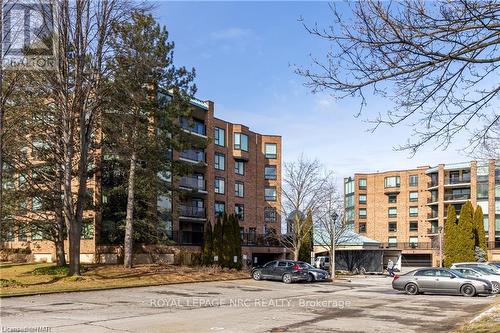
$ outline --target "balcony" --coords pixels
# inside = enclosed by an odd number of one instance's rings
[[[439,215],[437,211],[433,211],[433,212],[427,214],[427,219],[436,219],[440,216]]]
[[[471,180],[469,175],[464,177],[459,177],[445,178],[445,185],[452,185],[465,184],[469,184]]]
[[[241,246],[252,246],[275,247],[282,247],[281,242],[281,238],[287,236],[277,235],[272,234],[268,235],[252,233],[241,233]]]
[[[447,201],[465,201],[470,199],[470,193],[468,194],[461,194],[445,193],[444,200]]]
[[[380,244],[380,248],[386,248],[402,250],[429,250],[438,248],[433,243],[429,242],[416,242],[414,243],[382,243]]]
[[[497,241],[489,241],[487,245],[488,245],[488,249],[500,249],[500,240],[495,240]]]
[[[201,163],[205,162],[205,154],[203,151],[190,149],[191,150],[184,150],[180,152],[180,158],[187,161],[197,163]]]
[[[181,118],[181,127],[185,132],[199,136],[206,138],[206,128],[204,123],[199,121],[193,120],[191,121],[185,118]]]
[[[434,235],[439,233],[439,228],[437,227],[432,227],[427,229],[427,234],[430,235]]]
[[[188,218],[205,219],[206,217],[206,211],[204,207],[191,206],[187,205],[180,205],[180,217]]]
[[[183,176],[180,180],[180,186],[186,188],[192,189],[205,192],[206,190],[206,183],[205,179],[201,179],[197,177],[189,176]]]
[[[432,180],[427,183],[427,188],[437,187],[439,184],[437,178],[436,180]]]
[[[427,198],[427,204],[437,204],[438,202],[438,198],[436,197],[437,198],[429,197],[431,198]]]

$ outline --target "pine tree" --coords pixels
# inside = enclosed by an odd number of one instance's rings
[[[223,238],[222,247],[222,266],[227,267],[232,267],[233,260],[234,242],[234,237],[233,227],[231,222],[227,214],[224,214],[222,226],[222,240]]]
[[[110,151],[128,162],[126,220],[124,243],[124,266],[128,268],[132,267],[132,258],[134,234],[134,221],[138,219],[136,215],[137,195],[141,182],[147,189],[152,202],[163,194],[156,190],[162,188],[161,192],[165,192],[166,185],[159,175],[165,172],[170,164],[161,152],[165,152],[169,148],[176,148],[184,143],[184,136],[177,134],[182,132],[176,121],[182,115],[187,112],[186,105],[195,91],[195,87],[192,83],[195,71],[187,71],[184,67],[176,68],[173,63],[173,53],[174,43],[168,41],[168,32],[157,23],[153,16],[142,11],[133,11],[130,20],[113,25],[110,38],[110,45],[113,50],[113,56],[108,63],[113,79],[108,81],[110,91],[112,91],[107,107],[110,112],[105,112],[104,129],[105,135],[111,142]],[[167,102],[166,94],[172,94],[172,98]],[[158,130],[151,131],[153,121]],[[143,179],[139,178],[141,172],[145,173]],[[140,167],[147,163],[147,168]]]
[[[222,251],[223,233],[221,219],[220,217],[217,217],[216,223],[214,227],[213,234],[213,255],[218,257],[218,259],[216,263],[221,266],[222,266]]]
[[[458,225],[458,235],[457,239],[459,240],[458,254],[459,253],[457,260],[459,262],[465,262],[474,261],[474,242],[473,219],[474,210],[470,201],[468,201],[461,207],[459,220]]]
[[[237,261],[235,264],[233,260],[233,264],[232,266],[238,270],[242,268],[242,260],[241,241],[240,228],[238,219],[236,215],[232,214],[230,219],[233,229],[233,255],[237,257]]]
[[[305,234],[299,252],[299,261],[310,262],[311,258],[311,253],[313,250],[313,224],[312,215],[309,211],[304,222],[304,227],[303,229]]]
[[[204,226],[203,252],[202,260],[204,265],[211,265],[213,262],[213,240],[212,225],[210,221],[207,221],[207,222]]]
[[[474,245],[483,251],[479,251],[475,249],[475,253],[487,253],[487,246],[486,235],[484,225],[484,218],[481,206],[478,205],[475,210],[473,219],[474,223]],[[476,255],[476,261],[478,258]]]
[[[448,205],[447,216],[445,223],[444,230],[444,263],[445,267],[449,267],[455,262],[457,262],[456,258],[458,253],[457,250],[457,246],[458,242],[457,237],[458,228],[456,215],[456,211],[453,205]]]

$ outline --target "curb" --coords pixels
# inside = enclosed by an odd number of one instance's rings
[[[214,280],[185,281],[176,282],[162,283],[157,283],[138,285],[125,286],[88,288],[73,290],[50,291],[32,292],[3,295],[0,294],[0,299],[9,298],[31,296],[35,296],[53,294],[71,293],[80,292],[98,291],[109,290],[121,289],[140,288],[157,286],[178,285],[192,283],[197,283],[220,282],[230,281],[247,280],[251,278],[249,277],[245,278],[237,278]]]

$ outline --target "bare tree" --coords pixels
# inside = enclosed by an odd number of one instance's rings
[[[322,246],[328,251],[330,260],[330,268],[329,268],[332,278],[335,279],[335,255],[336,249],[339,244],[347,242],[351,240],[353,236],[350,226],[346,222],[344,218],[344,207],[341,193],[338,190],[334,180],[331,178],[325,187],[325,191],[322,197],[321,203],[316,212],[314,219],[314,225],[315,245]]]
[[[367,104],[367,90],[394,102],[394,108],[373,118],[373,131],[381,125],[395,126],[403,123],[413,128],[413,133],[406,143],[396,148],[409,150],[413,154],[426,143],[434,142],[437,147],[446,148],[459,133],[468,135],[469,143],[468,149],[473,151],[493,135],[492,127],[499,122],[500,114],[495,101],[500,90],[498,71],[500,64],[500,4],[497,0],[481,1],[426,1],[410,0],[394,2],[383,2],[369,0],[349,4],[353,16],[344,17],[335,6],[331,6],[334,22],[329,28],[303,25],[310,34],[331,43],[332,47],[324,61],[314,58],[312,68],[297,68],[296,73],[305,77],[307,86],[314,92],[326,91],[339,98],[352,97],[361,99],[359,116]]]
[[[125,19],[130,9],[128,2],[115,0],[82,0],[68,1],[56,1],[56,58],[57,68],[55,73],[47,73],[54,107],[61,116],[61,128],[63,169],[63,214],[68,232],[69,244],[69,275],[80,275],[80,242],[85,196],[87,188],[90,144],[93,136],[97,136],[96,123],[108,94],[105,83],[107,78],[106,59],[109,54],[109,37],[113,23]]]
[[[304,240],[311,233],[312,224],[305,223],[306,218],[305,214],[309,212],[314,216],[321,202],[330,173],[325,171],[318,160],[309,160],[302,155],[295,162],[284,163],[284,172],[282,192],[282,215],[286,218],[287,228],[287,233],[286,237],[282,237],[282,245],[293,252],[294,260],[298,260],[299,256],[299,252]]]

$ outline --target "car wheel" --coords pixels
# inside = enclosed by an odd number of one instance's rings
[[[413,295],[417,295],[419,292],[418,286],[414,283],[409,283],[405,286],[405,290],[407,294]]]
[[[287,273],[283,275],[282,280],[283,282],[288,284],[292,282],[292,278],[290,274]]]
[[[496,294],[500,293],[500,283],[496,282],[492,282],[492,293]]]
[[[253,272],[252,276],[254,280],[260,280],[262,279],[261,272],[257,270]]]
[[[461,287],[461,293],[463,296],[470,297],[474,296],[476,293],[476,291],[473,285],[470,284],[466,284]]]
[[[310,273],[309,273],[307,278],[307,282],[314,282],[315,280],[314,275]]]

